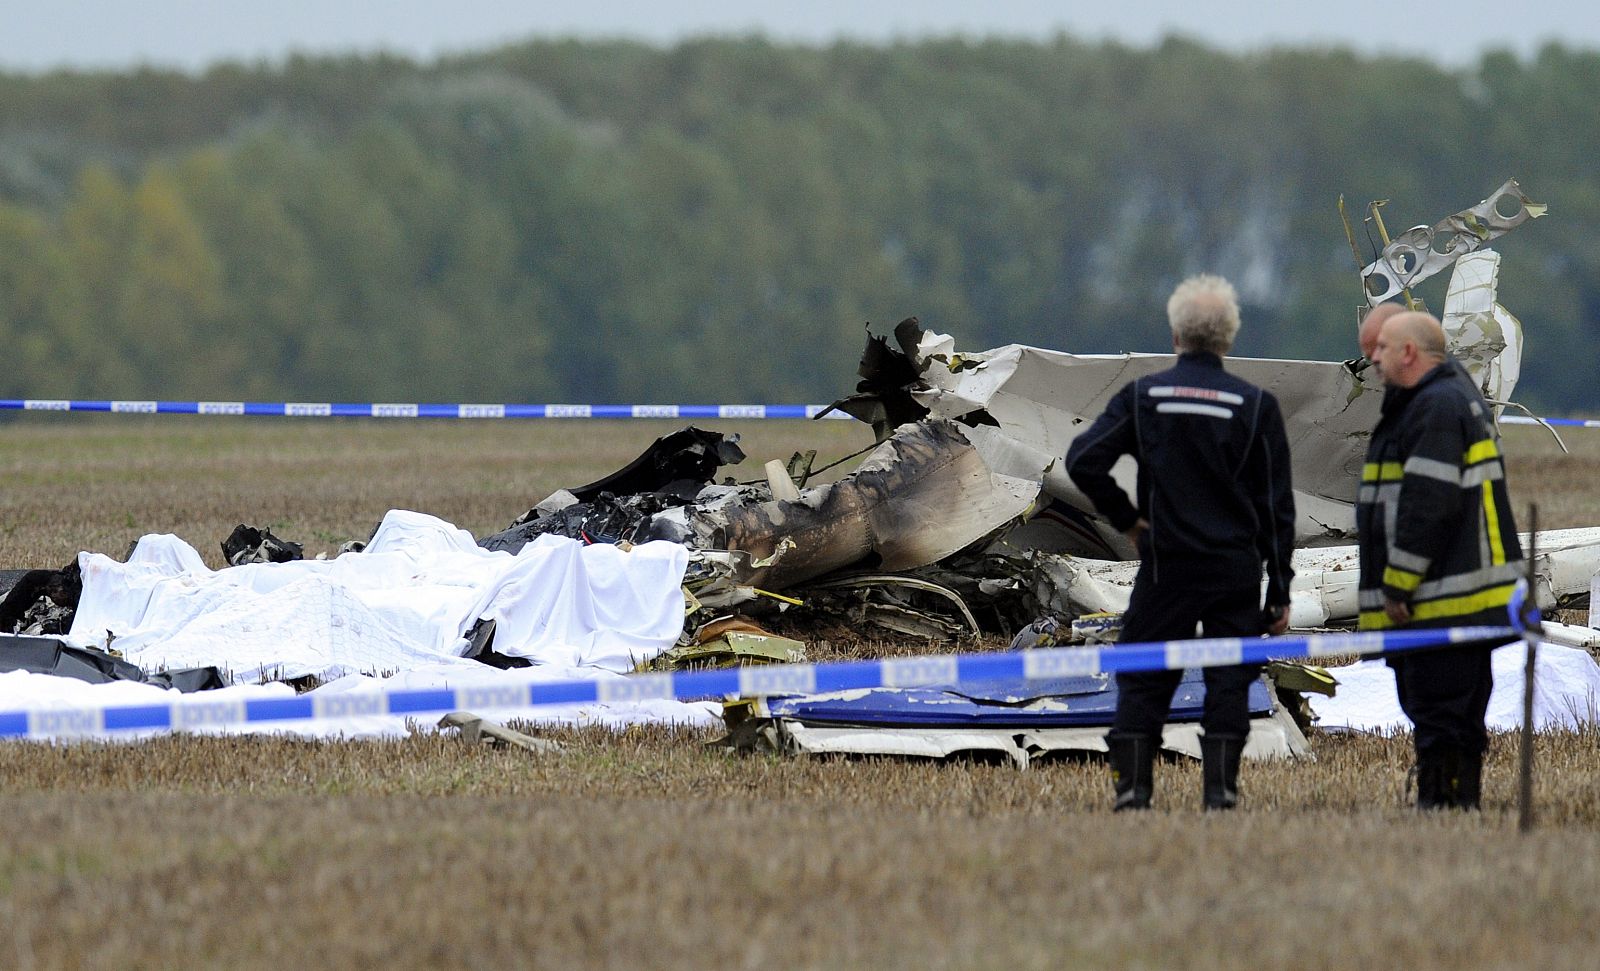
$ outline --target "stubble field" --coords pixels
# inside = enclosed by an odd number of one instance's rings
[[[488,750],[426,732],[402,740],[311,743],[280,738],[169,738],[135,745],[0,743],[0,968],[318,967],[1453,968],[1591,968],[1600,949],[1600,731],[1540,737],[1536,832],[1519,836],[1513,807],[1515,739],[1494,739],[1481,815],[1420,817],[1405,807],[1409,739],[1312,734],[1316,761],[1244,767],[1244,808],[1226,817],[1201,814],[1197,763],[1160,765],[1156,813],[1113,818],[1103,765],[1063,759],[1029,768],[884,759],[806,760],[728,755],[706,744],[716,733],[651,727],[624,732],[550,731],[568,750],[557,758]],[[405,422],[32,416],[0,427],[0,568],[60,566],[82,548],[119,554],[143,532],[177,532],[220,567],[218,544],[239,521],[268,526],[316,553],[365,535],[391,506],[430,512],[480,534],[501,528],[554,488],[587,482],[625,463],[676,422]],[[1600,432],[1570,431],[1567,457],[1539,429],[1508,429],[1512,495],[1519,510],[1537,500],[1545,528],[1599,524]],[[706,423],[742,435],[750,460],[734,474],[753,478],[765,460],[816,447],[820,463],[868,445],[868,432],[850,422]],[[865,641],[826,648],[857,655],[922,649],[923,645]]]

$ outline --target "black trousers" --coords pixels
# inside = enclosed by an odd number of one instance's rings
[[[1420,757],[1445,749],[1457,749],[1468,755],[1481,755],[1487,748],[1485,717],[1493,684],[1490,648],[1485,646],[1464,646],[1413,652],[1388,658],[1387,662],[1395,671],[1397,693],[1402,709],[1413,724],[1415,749]]]
[[[1253,585],[1226,590],[1202,590],[1187,584],[1150,582],[1143,568],[1137,577],[1119,639],[1124,643],[1192,639],[1199,624],[1205,637],[1256,637],[1264,633],[1259,589]],[[1119,697],[1112,731],[1159,736],[1169,714],[1172,698],[1182,678],[1182,671],[1117,674]],[[1245,736],[1249,733],[1248,689],[1260,674],[1261,665],[1206,667],[1203,672],[1206,688],[1201,725],[1207,734]]]

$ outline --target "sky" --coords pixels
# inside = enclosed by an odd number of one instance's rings
[[[1103,0],[1097,3],[1062,0],[815,0],[809,3],[750,0],[591,0],[588,4],[523,0],[0,0],[0,70],[36,72],[59,68],[116,69],[147,65],[197,71],[221,60],[277,62],[290,55],[387,51],[420,59],[477,50],[538,36],[625,37],[666,45],[694,35],[760,33],[779,41],[825,43],[841,37],[877,42],[953,34],[1045,39],[1062,30],[1085,40],[1113,39],[1144,47],[1175,31],[1234,52],[1278,45],[1346,46],[1366,54],[1395,53],[1425,56],[1450,67],[1471,64],[1485,48],[1507,49],[1526,57],[1551,38],[1580,48],[1600,49],[1600,4],[1590,0],[1551,0],[1530,5],[1488,0],[1337,0],[1328,4],[1297,0]]]

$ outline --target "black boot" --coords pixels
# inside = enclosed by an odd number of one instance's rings
[[[1417,775],[1417,798],[1416,805],[1419,810],[1428,810],[1449,808],[1455,805],[1456,787],[1459,761],[1456,751],[1441,745],[1424,752],[1418,752],[1416,769]]]
[[[1237,779],[1242,751],[1246,740],[1244,736],[1215,733],[1206,733],[1201,738],[1204,809],[1209,810],[1226,810],[1235,808],[1238,800]]]
[[[1114,811],[1149,809],[1153,790],[1153,768],[1156,751],[1155,739],[1150,735],[1122,732],[1111,732],[1105,737],[1116,796]]]
[[[1458,769],[1455,779],[1453,805],[1460,810],[1473,811],[1480,809],[1482,763],[1483,757],[1481,753],[1469,754],[1463,751],[1459,754]]]

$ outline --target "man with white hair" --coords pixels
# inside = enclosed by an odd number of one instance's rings
[[[1110,401],[1104,413],[1071,444],[1065,470],[1099,512],[1136,544],[1141,561],[1120,637],[1129,643],[1194,638],[1198,624],[1206,637],[1253,637],[1287,630],[1294,519],[1289,450],[1279,405],[1271,394],[1225,371],[1223,363],[1240,325],[1233,286],[1219,276],[1199,275],[1182,281],[1166,306],[1178,360],[1172,368],[1129,382]],[[1113,727],[1106,737],[1116,793],[1115,810],[1150,808],[1154,760],[1181,671],[1118,674],[1119,699]],[[1249,731],[1248,690],[1259,674],[1259,665],[1206,667],[1202,746],[1204,806],[1209,810],[1236,806],[1239,759]],[[1111,476],[1112,466],[1125,454],[1138,460],[1137,496],[1132,501]]]

